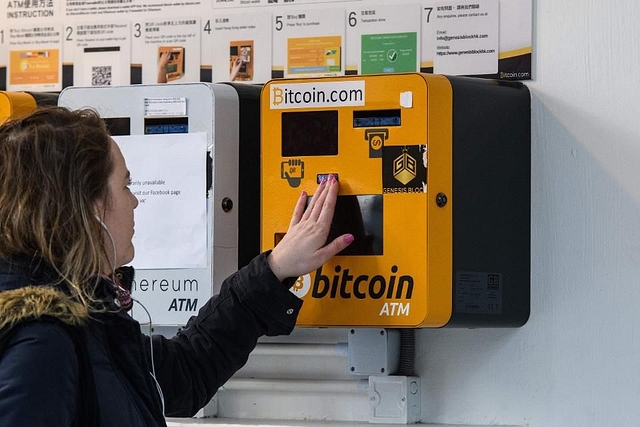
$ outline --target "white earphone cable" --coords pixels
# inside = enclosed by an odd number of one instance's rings
[[[160,397],[162,408],[162,414],[165,415],[165,405],[163,392],[156,378],[153,348],[153,338],[152,340],[153,324],[150,313],[144,305],[138,300],[132,297],[130,298],[144,309],[149,319],[149,334],[150,350],[151,370],[150,374],[153,379]],[[101,220],[99,216],[95,215],[100,224],[105,231],[111,242],[113,249],[113,260],[109,260],[112,273],[115,273],[115,264],[117,261],[117,255],[115,242],[105,223]]]
[[[162,410],[163,416],[165,413],[165,407],[164,396],[161,388],[156,378],[155,372],[155,368],[153,346],[153,338],[152,340],[153,324],[152,319],[150,314],[146,307],[138,300],[132,297],[132,300],[142,307],[148,317],[149,321],[149,332],[150,352],[151,366],[152,370],[150,373],[155,383],[161,400],[162,406]]]

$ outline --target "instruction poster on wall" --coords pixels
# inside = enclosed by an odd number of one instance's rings
[[[134,195],[138,198],[139,204],[135,211],[135,234],[133,240],[136,252],[132,265],[140,269],[207,268],[206,187],[206,161],[207,145],[205,133],[113,136],[127,161],[132,177],[130,188]]]
[[[272,78],[329,76],[416,71],[480,76],[510,80],[531,80],[533,0],[478,0],[470,3],[457,0],[366,0],[242,0],[179,0],[168,2],[150,2],[146,0],[107,1],[83,0],[48,0],[30,1],[8,0],[0,5],[0,91],[9,88],[9,57],[11,29],[28,32],[51,26],[60,28],[62,43],[46,54],[50,59],[57,55],[63,75],[58,86],[41,83],[25,87],[31,91],[50,91],[73,85],[88,86],[93,78],[88,70],[94,68],[96,84],[115,84],[212,81],[217,82],[230,80],[263,83]],[[126,42],[94,41],[104,52],[96,56],[89,40],[86,46],[77,46],[78,26],[103,24],[127,22],[131,31]],[[186,11],[192,23],[176,31],[175,23]],[[110,56],[118,59],[111,62],[111,76],[100,62]],[[108,53],[108,48],[120,46],[120,54]],[[161,59],[171,71],[160,72]],[[24,88],[15,81],[11,88]],[[157,49],[165,46],[163,57]],[[2,37],[6,46],[2,55]],[[412,66],[414,54],[417,66]]]
[[[200,43],[201,39],[199,18],[178,18],[172,19],[160,18],[143,22],[141,25],[142,41],[144,45],[142,49],[142,83],[148,84],[161,83],[195,82],[200,81]],[[134,38],[137,32],[134,27]]]
[[[106,22],[97,23],[81,23],[76,26],[76,39],[74,53],[75,60],[74,67],[74,86],[114,86],[130,84],[130,72],[129,65],[131,61],[130,46],[130,26],[128,22]]]
[[[185,12],[183,7],[188,6],[191,12],[201,7],[203,1],[199,0],[189,0],[185,2],[180,1],[160,2],[142,0],[62,0],[65,2],[64,9],[67,16],[85,16],[100,16],[104,15],[121,17],[125,14],[144,14],[145,16],[154,15],[160,16],[161,15],[169,16]]]
[[[347,64],[348,70],[357,70],[358,74],[390,73],[403,72],[414,72],[418,70],[420,53],[419,46],[420,22],[420,15],[419,4],[383,5],[373,5],[347,11],[347,20],[349,28],[347,34]]]
[[[229,14],[215,15],[211,21],[211,34],[210,38],[205,32],[203,39],[203,62],[205,51],[210,59],[208,63],[213,64],[213,81],[234,81],[263,83],[271,79],[271,58],[272,44],[270,15],[246,12],[242,14]]]
[[[61,25],[54,23],[41,23],[30,26],[10,27],[8,41],[9,56],[8,65],[8,90],[23,91],[58,91],[62,89],[61,32]]]
[[[487,6],[486,2],[477,2],[466,4],[467,10],[462,9],[458,12],[458,5],[464,8],[465,4],[430,0],[422,2],[422,32],[421,63],[420,68],[422,72],[444,72],[450,64],[455,62],[461,75],[473,75],[482,74],[492,77],[510,80],[531,79],[532,29],[532,0],[502,0],[498,2],[498,22],[493,22],[495,15],[489,19],[478,10]],[[494,49],[490,34],[495,34],[498,40],[497,55],[497,72],[489,73],[481,73],[483,67],[476,65],[476,61],[485,62],[493,53],[483,52],[487,55],[447,53],[447,50],[461,52]],[[490,35],[483,39],[479,39],[467,38],[449,39],[453,34],[437,34],[437,31],[453,31],[459,33],[458,36],[481,35]],[[461,18],[469,22],[469,27],[449,29],[441,27],[458,20],[458,24],[467,25],[458,18],[458,14],[467,16]],[[433,70],[436,60],[439,64],[438,71]],[[474,47],[464,46],[464,43],[473,44]],[[495,5],[489,4],[490,9],[495,10]],[[456,54],[465,58],[455,59]],[[438,52],[435,46],[440,46]],[[453,39],[454,45],[449,44]],[[443,18],[444,14],[450,17]]]
[[[295,13],[276,14],[273,19],[274,31],[273,68],[274,76],[283,73],[285,77],[312,77],[345,75],[343,65],[345,61],[343,43],[345,39],[344,9],[315,9],[313,10],[299,10]]]
[[[499,28],[499,0],[477,0],[472,3],[462,0],[452,1],[436,5],[433,11],[436,18],[433,22],[436,36],[434,66],[434,73],[454,75],[473,75],[496,74],[498,70]]]
[[[305,5],[321,3],[336,3],[354,1],[352,0],[215,0],[212,7],[221,9],[228,8],[242,8],[262,6],[287,6],[291,7],[297,5]]]

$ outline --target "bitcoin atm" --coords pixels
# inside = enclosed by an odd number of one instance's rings
[[[34,111],[39,107],[57,105],[58,93],[52,93],[10,92],[0,91],[0,125],[11,119],[19,118],[25,116]]]
[[[302,190],[312,196],[320,180],[332,173],[341,184],[329,240],[343,233],[352,233],[356,240],[344,251],[312,273],[298,279],[292,291],[305,301],[297,324],[304,327],[407,328],[432,327],[519,327],[528,320],[530,303],[530,175],[531,163],[530,94],[522,83],[415,73],[269,81],[263,88],[261,103],[262,127],[262,154],[261,243],[263,251],[277,245],[287,231],[292,209]]]
[[[185,83],[168,85],[137,85],[117,87],[69,87],[60,92],[59,105],[74,109],[89,107],[97,111],[125,155],[132,179],[131,189],[138,198],[135,233],[136,256],[131,264],[137,268],[132,295],[148,309],[150,316],[134,303],[133,316],[142,323],[148,323],[151,316],[156,333],[173,335],[217,292],[224,279],[259,253],[257,206],[259,199],[256,165],[259,151],[259,87],[201,83]],[[188,234],[172,234],[174,228],[181,228],[192,213],[188,206],[202,207],[202,227],[192,227],[195,232]],[[151,258],[142,268],[139,263],[139,246],[149,241],[157,242],[159,247],[167,247],[167,251]],[[198,187],[198,192],[186,198],[187,186],[168,181],[189,176]],[[145,176],[145,166],[155,162],[161,150],[175,150],[158,158],[169,163]],[[203,148],[184,164],[181,157],[190,143]],[[138,219],[152,202],[162,204],[162,209],[143,219]],[[195,251],[174,261],[169,257],[180,249]],[[170,223],[161,222],[170,214],[175,220]],[[243,233],[250,233],[253,239],[240,239]],[[187,235],[186,239],[172,238]],[[156,250],[150,244],[148,250]]]

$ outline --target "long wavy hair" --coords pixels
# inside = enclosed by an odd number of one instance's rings
[[[69,293],[88,308],[94,300],[93,290],[105,263],[109,258],[105,250],[102,229],[95,215],[96,201],[109,201],[109,177],[114,167],[110,149],[111,139],[103,121],[95,111],[86,109],[74,111],[61,107],[50,107],[37,110],[26,117],[10,121],[0,127],[0,257],[29,256],[40,259],[49,264],[59,274],[59,282],[52,285],[67,286]]]

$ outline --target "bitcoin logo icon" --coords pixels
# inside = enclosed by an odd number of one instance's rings
[[[295,294],[299,298],[303,298],[309,291],[311,287],[311,278],[310,273],[306,275],[298,278],[290,289],[291,292]]]
[[[292,290],[295,292],[302,290],[304,286],[304,282],[302,277],[299,277],[296,281],[292,287]]]
[[[281,105],[284,100],[283,91],[282,89],[277,87],[273,87],[272,96],[272,104],[275,106]]]

